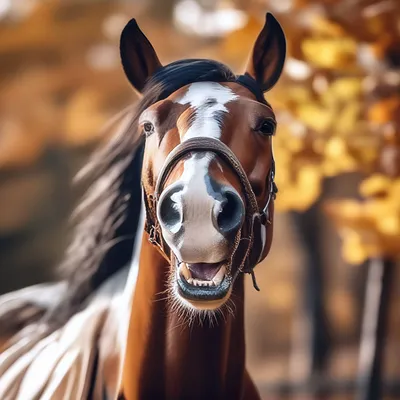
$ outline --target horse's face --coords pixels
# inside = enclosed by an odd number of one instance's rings
[[[189,152],[172,165],[163,184],[154,210],[164,241],[169,248],[171,256],[171,283],[174,295],[184,304],[196,309],[216,309],[228,300],[240,266],[232,263],[232,254],[235,250],[246,219],[246,203],[248,199],[237,173],[228,162],[212,151],[202,150]],[[146,137],[142,179],[145,192],[151,199],[155,194],[157,181],[170,153],[179,145],[192,138],[203,137],[217,139],[226,145],[232,151],[243,168],[253,190],[259,209],[263,209],[270,197],[273,162],[272,147],[272,138],[276,128],[275,116],[271,107],[265,103],[257,101],[256,95],[246,87],[235,82],[205,82],[192,83],[180,88],[168,96],[145,109],[139,119],[139,128]],[[265,27],[257,39],[246,73],[259,83],[261,90],[266,91],[276,83],[282,70],[285,54],[285,42],[282,30],[276,20],[268,13]],[[133,28],[128,25],[122,36],[121,45],[123,65],[131,82],[140,91],[144,85],[139,74],[146,76],[161,66],[150,44],[134,24]],[[273,200],[268,205],[269,225],[264,226],[257,234],[262,236],[260,253],[256,261],[263,259],[269,251],[272,238]],[[126,55],[133,41],[135,37],[135,47],[141,37],[143,42],[142,48]],[[132,57],[135,53],[140,55],[136,60]]]
[[[208,287],[216,290],[213,297],[218,297],[220,288],[222,297],[209,302],[190,299],[185,299],[196,307],[217,307],[229,297],[230,289],[220,285],[226,275],[235,276],[239,265],[229,265],[229,260],[235,245],[235,239],[244,222],[246,201],[240,181],[232,168],[213,152],[203,151],[189,153],[172,168],[165,183],[157,205],[157,215],[162,231],[163,238],[175,256],[175,280],[184,279],[194,287]],[[234,152],[244,169],[254,191],[260,208],[264,207],[270,187],[267,177],[272,166],[272,138],[276,125],[274,113],[271,108],[256,101],[253,93],[236,83],[199,82],[188,85],[150,107],[140,117],[140,128],[147,133],[143,180],[146,193],[154,193],[155,183],[168,155],[178,145],[193,137],[211,137],[219,139]],[[264,252],[269,250],[272,238],[272,228],[269,228]],[[182,297],[187,293],[176,290],[177,295]]]

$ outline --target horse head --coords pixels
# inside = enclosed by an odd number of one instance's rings
[[[235,280],[242,271],[254,274],[253,268],[268,255],[272,239],[275,191],[272,140],[277,125],[274,111],[264,97],[264,93],[273,87],[280,77],[285,60],[286,44],[282,28],[274,17],[268,12],[264,26],[255,43],[244,74],[237,77],[227,66],[215,61],[195,59],[179,61],[163,66],[150,42],[139,28],[135,20],[131,20],[123,30],[120,43],[122,65],[131,84],[141,94],[143,107],[138,118],[138,128],[145,141],[142,175],[142,183],[146,208],[146,227],[149,237],[169,262],[169,283],[172,297],[193,310],[215,310],[222,306],[230,297]]]

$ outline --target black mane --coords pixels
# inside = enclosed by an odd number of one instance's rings
[[[167,97],[180,88],[189,84],[197,82],[232,82],[236,80],[236,76],[228,67],[221,63],[213,60],[195,59],[186,59],[173,62],[161,68],[150,78],[145,86],[145,96],[155,97],[159,100]]]
[[[164,99],[180,88],[192,83],[209,81],[214,82],[234,82],[237,76],[224,64],[212,60],[188,59],[174,62],[161,68],[149,79],[144,88],[142,97],[133,109],[128,109],[121,113],[119,128],[109,143],[97,151],[78,175],[77,181],[90,180],[92,183],[77,209],[74,216],[76,223],[74,234],[61,266],[69,282],[68,296],[49,314],[49,320],[61,324],[80,308],[85,299],[97,289],[103,282],[130,262],[138,225],[141,206],[141,174],[144,146],[144,138],[138,130],[138,119],[142,112],[157,101]]]

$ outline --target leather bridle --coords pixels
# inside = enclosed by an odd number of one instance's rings
[[[262,225],[266,227],[271,224],[269,210],[271,199],[275,199],[277,190],[274,180],[275,168],[274,159],[268,175],[269,192],[266,203],[261,211],[258,206],[257,200],[246,174],[240,162],[230,148],[218,139],[207,137],[194,137],[183,142],[173,149],[167,157],[158,177],[156,184],[154,195],[145,195],[145,202],[147,211],[146,230],[149,235],[150,242],[156,246],[167,260],[171,263],[171,254],[163,238],[160,225],[156,215],[157,206],[164,184],[170,173],[179,161],[189,153],[207,151],[215,154],[226,162],[238,177],[244,191],[246,214],[242,228],[236,236],[234,249],[232,255],[230,265],[238,265],[238,271],[252,274],[254,286],[258,290],[255,280],[253,268],[261,259],[263,248],[260,240],[256,242],[257,236],[260,237]]]
[[[265,233],[271,223],[269,211],[271,200],[275,200],[278,189],[274,181],[275,175],[275,163],[272,155],[272,164],[267,178],[269,190],[265,205],[260,211],[254,192],[248,178],[240,162],[231,149],[220,140],[209,137],[194,137],[184,141],[173,149],[167,157],[157,179],[154,195],[144,192],[144,199],[146,210],[146,218],[145,229],[149,235],[149,241],[156,246],[166,260],[170,263],[172,262],[172,254],[163,238],[161,228],[157,218],[157,205],[165,183],[170,173],[179,161],[189,153],[198,152],[212,152],[222,159],[229,166],[239,179],[244,192],[246,213],[244,223],[235,238],[235,242],[229,266],[238,265],[237,274],[241,272],[251,274],[254,287],[259,290],[256,282],[253,268],[261,261],[264,248],[261,238],[261,230],[265,228]],[[267,104],[257,83],[247,75],[242,75],[237,78],[237,82],[252,91],[260,102]]]

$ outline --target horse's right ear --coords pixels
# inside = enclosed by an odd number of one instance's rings
[[[129,81],[138,92],[142,92],[148,78],[154,74],[154,72],[162,66],[153,47],[147,38],[140,29],[135,19],[131,19],[127,24],[121,33],[120,44],[120,53],[122,65],[125,73]]]
[[[283,70],[286,53],[286,42],[284,33],[279,23],[272,14],[267,13],[266,16],[265,24],[255,43],[250,59],[247,66],[246,73],[255,79],[259,84],[263,92],[270,90],[278,80]]]

